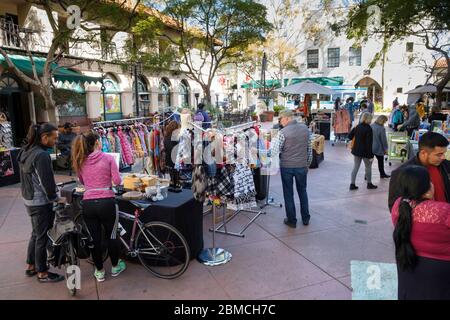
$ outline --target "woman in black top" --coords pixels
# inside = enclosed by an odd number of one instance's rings
[[[352,152],[354,159],[354,167],[351,176],[351,181],[350,190],[357,190],[358,188],[356,185],[356,179],[362,160],[365,165],[365,173],[367,181],[367,189],[376,189],[378,186],[373,185],[371,180],[372,176],[372,164],[374,156],[372,148],[373,140],[373,134],[372,129],[370,125],[372,121],[372,116],[369,112],[362,113],[360,124],[354,128],[353,128],[348,137],[353,141]]]

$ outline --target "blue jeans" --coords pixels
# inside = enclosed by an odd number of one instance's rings
[[[300,201],[302,221],[305,222],[309,222],[310,218],[308,201],[307,188],[307,178],[308,168],[281,168],[281,174],[284,198],[286,213],[289,222],[293,223],[297,222],[296,214],[296,210],[294,200],[293,180],[295,179],[296,186],[298,194]]]

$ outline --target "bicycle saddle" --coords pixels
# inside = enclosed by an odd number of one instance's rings
[[[151,203],[137,200],[130,200],[130,203],[134,205],[134,206],[144,210],[151,206],[152,205]]]

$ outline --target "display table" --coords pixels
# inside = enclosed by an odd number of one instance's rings
[[[148,207],[140,218],[142,222],[158,221],[165,222],[173,226],[181,232],[185,238],[190,248],[191,255],[191,259],[195,259],[203,248],[203,204],[195,200],[191,190],[183,190],[179,193],[175,193],[169,192],[168,198],[157,202],[150,202],[152,205]],[[128,213],[133,214],[136,207],[132,205],[129,201],[118,197],[119,210]],[[131,230],[132,222],[122,219],[119,222],[124,226],[126,230]],[[125,238],[130,237],[130,232],[126,233]]]
[[[0,173],[1,171],[0,178],[0,187],[6,186],[14,184],[20,183],[20,178],[19,167],[17,157],[20,149],[11,149],[9,150],[0,152],[0,162],[1,168]]]

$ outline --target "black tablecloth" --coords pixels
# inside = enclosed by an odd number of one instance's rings
[[[152,205],[146,209],[144,213],[140,218],[142,222],[159,221],[165,222],[173,226],[182,233],[189,245],[192,259],[196,258],[203,248],[203,205],[194,199],[191,190],[183,190],[179,193],[173,193],[169,192],[168,198],[157,202],[151,202]],[[128,201],[118,198],[119,210],[125,212],[132,214],[136,208]],[[131,230],[132,222],[122,219],[119,221],[127,230]],[[126,233],[130,237],[130,231]]]
[[[12,175],[0,177],[0,187],[6,186],[14,184],[20,183],[20,179],[19,168],[17,158],[20,149],[11,149],[10,151],[13,169],[14,170],[14,174]]]
[[[324,153],[318,154],[313,148],[313,156],[312,161],[309,168],[312,169],[318,168],[319,167],[319,163],[323,161],[324,159]]]

